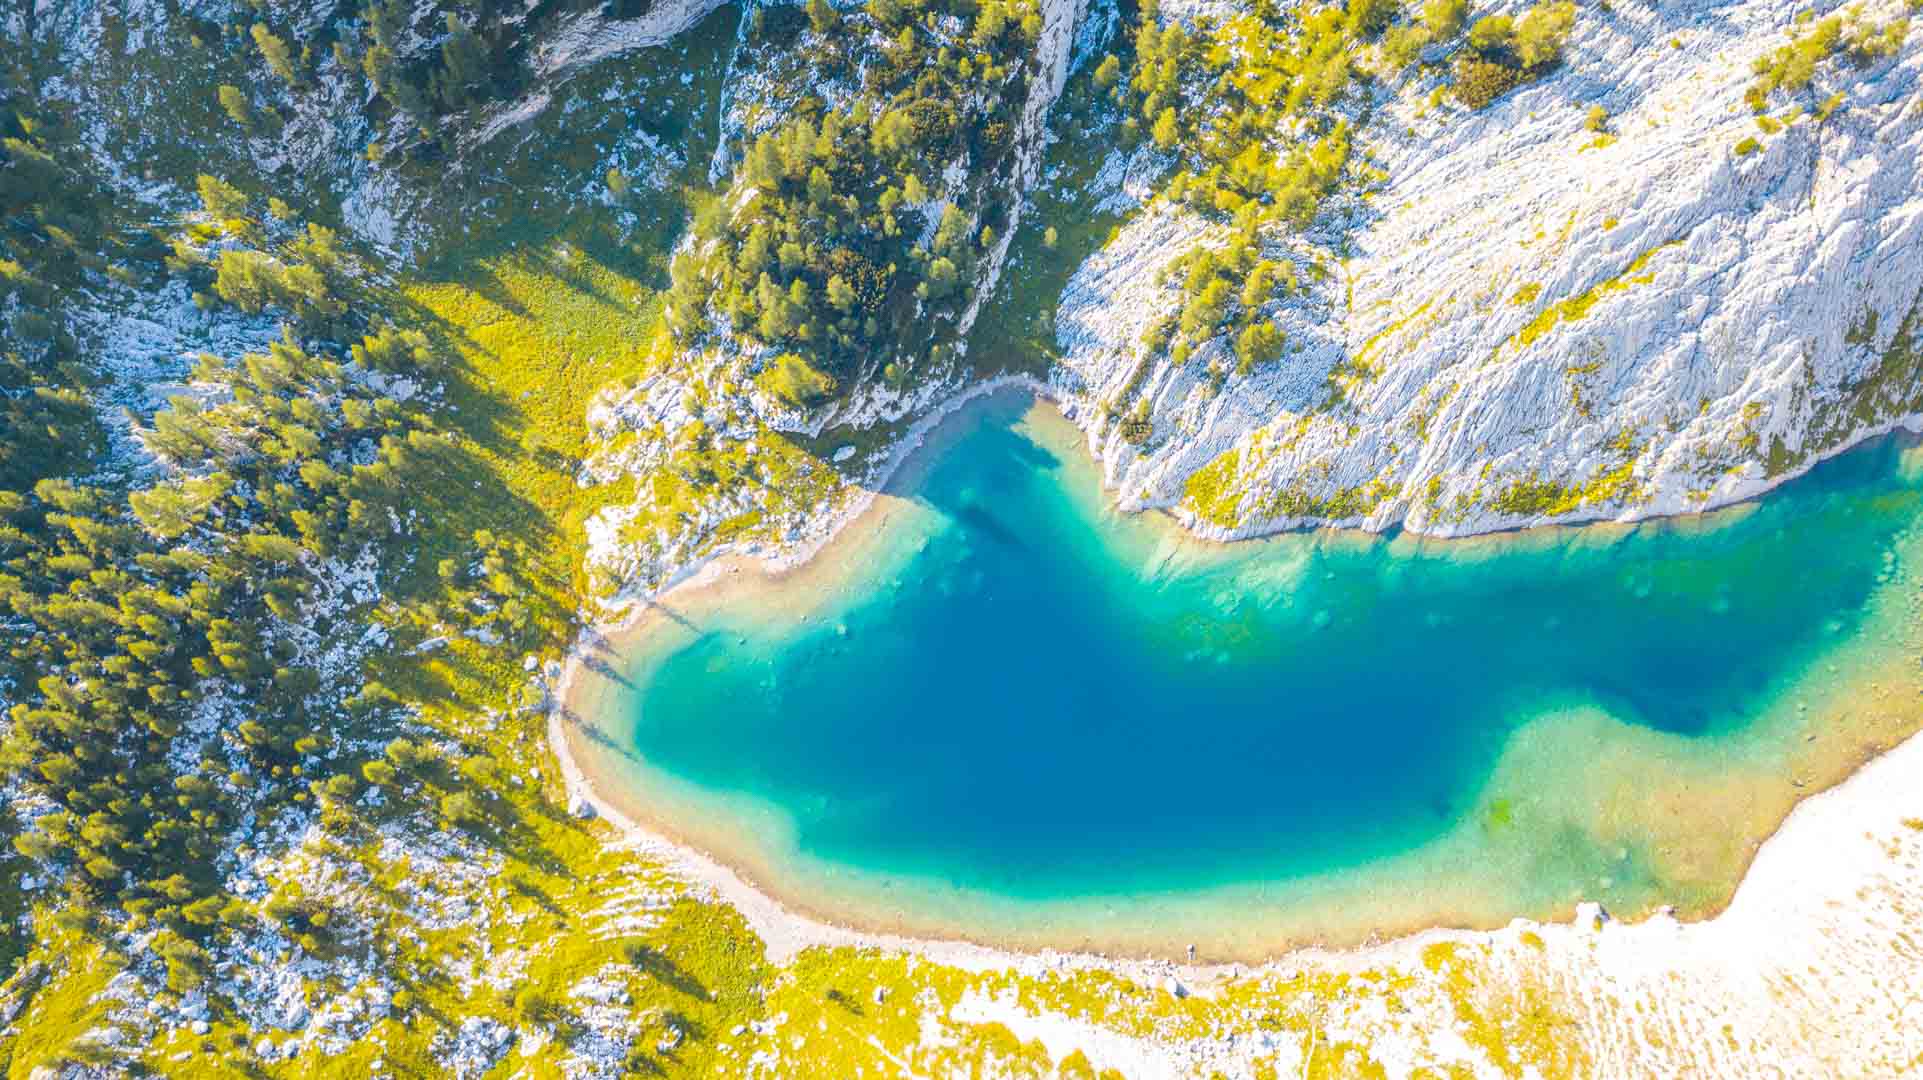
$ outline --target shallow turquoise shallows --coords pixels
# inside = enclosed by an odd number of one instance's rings
[[[1706,744],[1740,734],[1820,658],[1859,631],[1874,596],[1900,575],[1923,489],[1901,443],[1887,439],[1829,463],[1744,511],[1693,524],[1556,530],[1499,540],[1415,543],[1320,532],[1242,545],[1178,544],[1167,526],[1107,513],[1088,467],[1037,440],[1022,420],[1028,402],[1003,399],[971,409],[908,494],[921,509],[900,514],[828,598],[779,614],[720,605],[629,665],[634,687],[620,698],[622,749],[720,815],[735,800],[785,818],[783,845],[818,867],[926,882],[1017,902],[1173,892],[1331,874],[1410,852],[1491,810],[1484,790],[1510,736],[1532,716],[1585,709]],[[1596,854],[1592,840],[1570,835],[1563,868],[1552,836],[1531,872],[1621,883],[1653,873],[1626,850]],[[1542,882],[1515,881],[1532,899]]]

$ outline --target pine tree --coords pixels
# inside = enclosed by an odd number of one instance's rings
[[[826,286],[827,299],[839,311],[845,314],[851,311],[856,300],[856,293],[839,274],[830,277]]]
[[[955,263],[945,257],[937,257],[929,265],[926,279],[930,299],[940,299],[946,297],[953,291],[959,278],[959,273]]]
[[[291,86],[298,83],[298,75],[294,67],[290,48],[285,41],[272,33],[265,24],[257,23],[251,27],[251,35],[263,57],[271,70]]]
[[[1156,146],[1164,150],[1172,149],[1175,145],[1178,137],[1178,130],[1175,110],[1171,107],[1163,109],[1152,127],[1151,136]]]
[[[218,88],[218,98],[223,108],[233,121],[244,129],[251,129],[253,122],[251,110],[246,96],[239,88],[232,85],[224,84]]]
[[[449,37],[442,47],[443,71],[441,82],[441,96],[446,107],[453,109],[461,108],[479,95],[475,93],[484,81],[488,62],[488,51],[478,36],[451,11],[445,18]]]
[[[240,218],[244,215],[248,199],[239,190],[226,182],[207,174],[200,174],[197,179],[197,190],[205,211],[215,218],[224,221]]]
[[[1575,4],[1564,2],[1539,3],[1528,11],[1516,24],[1514,47],[1517,58],[1525,68],[1543,67],[1557,62],[1573,27],[1575,16]]]

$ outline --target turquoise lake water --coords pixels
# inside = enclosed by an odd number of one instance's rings
[[[903,885],[889,903],[912,907],[914,889],[1022,904],[1206,893],[1211,888],[1336,879],[1467,834],[1481,837],[1455,857],[1485,864],[1480,888],[1517,913],[1611,887],[1658,898],[1667,887],[1655,840],[1630,828],[1608,841],[1546,814],[1514,860],[1476,854],[1540,795],[1549,802],[1583,772],[1583,755],[1645,732],[1671,756],[1710,752],[1752,764],[1804,734],[1760,730],[1825,657],[1867,633],[1880,596],[1907,583],[1923,489],[1913,452],[1888,439],[1830,462],[1745,510],[1692,524],[1543,531],[1509,539],[1420,543],[1323,532],[1237,545],[1179,544],[1165,525],[1107,513],[1090,467],[1026,420],[1030,403],[1003,398],[971,409],[908,493],[915,504],[889,523],[823,599],[772,610],[717,603],[626,661],[632,682],[602,724],[638,776],[675,789],[677,813],[704,819],[693,831],[724,847],[722,818],[819,878]],[[1509,778],[1514,797],[1493,798],[1490,781],[1515,733],[1537,716],[1605,715],[1626,734],[1568,748],[1549,773]]]

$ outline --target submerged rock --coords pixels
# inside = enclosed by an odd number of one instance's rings
[[[1610,915],[1600,903],[1592,901],[1585,901],[1577,905],[1575,917],[1572,924],[1578,928],[1594,932],[1599,931],[1612,920]]]

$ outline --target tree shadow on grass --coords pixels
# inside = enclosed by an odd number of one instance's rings
[[[470,242],[423,268],[423,279],[465,288],[517,318],[530,319],[534,313],[507,288],[502,269],[517,262],[531,272],[549,275],[613,312],[628,313],[629,302],[608,290],[596,277],[595,268],[626,279],[653,293],[667,287],[666,252],[688,218],[679,201],[664,194],[641,207],[656,224],[646,237],[617,238],[613,225],[599,209],[582,216],[566,216],[494,232],[486,240]],[[564,246],[572,255],[566,258],[560,253]]]
[[[858,1001],[836,988],[831,988],[826,991],[825,997],[832,1003],[839,1006],[845,1011],[856,1017],[861,1017],[865,1015],[865,1010]]]
[[[678,966],[665,952],[643,943],[632,943],[624,949],[625,958],[640,972],[676,992],[703,1002],[711,1002],[714,998],[705,986]]]
[[[629,1065],[664,1076],[670,1069],[677,1072],[684,1070],[680,1051],[682,1047],[707,1040],[710,1033],[707,1027],[677,1010],[667,1010],[662,1017],[664,1028],[678,1030],[679,1038],[674,1047],[665,1049],[657,1045],[652,1056],[643,1051],[631,1056]]]
[[[434,482],[415,485],[410,491],[408,507],[416,519],[415,556],[397,582],[399,596],[408,600],[448,600],[451,590],[438,578],[438,560],[453,557],[463,564],[475,554],[474,534],[484,530],[514,541],[530,553],[560,543],[556,528],[539,506],[513,489],[493,464],[461,444],[442,441],[420,450],[419,471],[434,476]],[[572,591],[555,573],[544,572],[540,560],[515,557],[508,562],[520,602],[534,608],[535,615],[568,628],[573,626],[572,605],[560,601]],[[479,417],[480,430],[489,437],[503,437],[497,418]]]
[[[568,911],[555,900],[550,893],[531,881],[517,875],[509,878],[509,887],[513,892],[530,900],[538,907],[566,923],[569,916]]]

